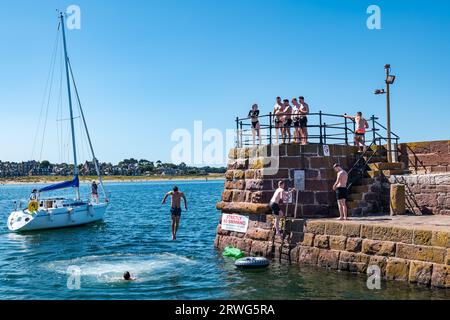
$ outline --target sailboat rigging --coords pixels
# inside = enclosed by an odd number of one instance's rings
[[[27,207],[23,209],[17,208],[10,215],[7,222],[8,228],[12,231],[25,231],[58,228],[76,226],[102,220],[109,203],[104,187],[98,162],[94,150],[85,117],[82,107],[81,102],[68,55],[65,28],[64,14],[60,13],[60,19],[59,26],[62,34],[64,54],[64,63],[67,86],[67,91],[72,149],[73,163],[73,179],[43,187],[38,190],[30,200]],[[76,98],[92,156],[95,169],[99,179],[99,185],[105,201],[93,203],[89,200],[85,201],[81,199],[79,187],[80,187],[74,119],[71,83],[73,84]],[[52,191],[64,189],[73,188],[75,192],[75,199],[63,198],[40,198],[42,194]]]

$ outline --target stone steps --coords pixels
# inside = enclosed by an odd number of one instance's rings
[[[398,162],[390,162],[392,163],[384,162],[376,162],[368,164],[369,168],[374,171],[381,170],[403,170],[404,168],[404,163]]]
[[[351,201],[347,201],[347,205],[348,209],[353,209],[358,208],[361,202],[360,200],[349,200]]]
[[[353,186],[352,188],[358,187],[359,186],[365,186],[373,184],[376,181],[372,178],[368,177],[367,178],[363,178],[358,180]]]
[[[411,173],[411,171],[407,170],[377,170],[375,171],[367,171],[367,173],[369,176],[369,177],[373,178],[382,176],[389,177],[393,175],[402,175]]]
[[[351,190],[350,188],[351,194],[356,193],[364,193],[369,191],[370,187],[370,186],[366,184],[364,185],[363,185],[352,186]]]
[[[366,162],[370,159],[369,163],[375,163],[380,162],[385,163],[387,162],[387,158],[382,156],[374,156],[371,158],[367,156],[364,156],[364,158]]]
[[[363,198],[363,193],[362,193],[354,192],[356,193],[352,193],[348,196],[348,200],[362,200]]]

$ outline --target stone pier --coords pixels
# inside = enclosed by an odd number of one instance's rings
[[[450,288],[450,222],[448,196],[448,173],[437,175],[411,175],[411,168],[405,163],[387,163],[384,147],[377,147],[364,155],[367,162],[364,177],[351,186],[348,202],[350,221],[338,221],[334,219],[338,214],[336,199],[332,187],[336,177],[332,165],[338,162],[346,171],[353,167],[359,156],[354,146],[309,144],[311,145],[283,145],[231,149],[222,197],[216,208],[223,213],[217,229],[215,248],[222,249],[229,245],[239,248],[252,256],[262,256],[296,264],[308,264],[335,270],[366,273],[369,266],[378,266],[382,277],[388,280],[400,280],[440,288]],[[282,220],[283,236],[275,236],[273,219],[269,205],[270,200],[279,180],[284,180],[288,188],[296,186],[299,191],[297,199],[295,195],[280,207],[288,216]],[[406,209],[411,215],[389,217],[390,186],[393,182],[403,184],[406,189]],[[431,213],[436,215],[428,216],[416,216]],[[441,168],[445,163],[439,162]]]
[[[312,265],[329,269],[359,273],[366,273],[369,266],[378,266],[382,279],[404,281],[439,288],[450,288],[450,217],[446,216],[385,216],[354,218],[348,221],[338,221],[334,219],[286,219],[283,236],[275,236],[272,226],[273,224],[271,215],[249,215],[249,225],[246,233],[233,232],[225,230],[218,226],[215,244],[218,249],[222,249],[229,245],[236,247],[253,256],[262,256],[288,263]]]

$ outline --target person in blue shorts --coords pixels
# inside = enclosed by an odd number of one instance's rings
[[[176,240],[176,234],[178,229],[182,211],[181,208],[181,199],[185,200],[184,201],[185,210],[187,211],[188,210],[187,206],[187,202],[185,194],[183,192],[179,192],[178,186],[174,186],[173,191],[171,191],[167,193],[162,201],[162,204],[165,204],[167,197],[171,196],[171,209],[170,209],[172,220],[172,240]]]

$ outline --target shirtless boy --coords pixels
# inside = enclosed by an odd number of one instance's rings
[[[293,112],[292,110],[293,116],[294,136],[294,143],[300,143],[301,131],[300,124],[301,114],[300,110],[301,106],[298,102],[297,98],[293,98],[291,102],[292,102],[293,106]]]
[[[347,211],[348,211],[346,202],[347,196],[347,187],[348,175],[346,171],[342,169],[342,167],[338,164],[334,164],[333,168],[337,173],[337,178],[335,184],[333,185],[333,189],[336,193],[339,211],[340,215],[339,220],[347,220]]]
[[[307,116],[309,113],[309,106],[305,101],[303,96],[299,96],[299,106],[300,104],[299,110],[301,115],[300,120],[300,131],[302,143],[304,145],[308,143],[308,137],[307,120]]]
[[[287,197],[291,193],[295,192],[295,189],[291,189],[290,191],[285,191],[285,185],[284,181],[279,181],[278,183],[278,187],[275,192],[269,204],[272,210],[273,215],[275,216],[275,226],[276,234],[279,235],[281,234],[279,228],[279,224],[280,216],[285,216],[279,205],[283,203],[283,198]]]
[[[162,201],[162,204],[165,204],[165,202],[168,196],[171,196],[171,208],[170,210],[172,218],[172,240],[176,240],[176,235],[179,225],[181,214],[181,197],[184,201],[184,204],[186,212],[188,210],[187,205],[187,201],[184,193],[180,192],[177,186],[175,186],[172,191],[171,191],[167,193]]]
[[[357,116],[349,116],[346,114],[343,115],[345,118],[350,119],[355,122],[356,126],[355,128],[354,139],[355,146],[358,146],[360,152],[364,152],[365,146],[365,135],[366,131],[369,127],[368,122],[363,118],[362,113],[363,112],[357,112]]]
[[[288,99],[283,100],[284,106],[282,113],[284,118],[282,133],[283,144],[284,143],[286,143],[286,137],[287,139],[287,143],[290,143],[291,137],[291,130],[290,130],[292,123],[292,107],[291,107]]]
[[[277,145],[279,142],[279,134],[282,134],[282,121],[283,123],[282,111],[284,107],[280,96],[276,98],[276,103],[274,107],[273,114],[274,124],[275,128],[276,140]]]

